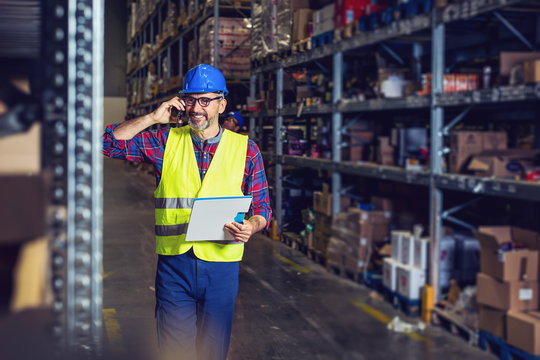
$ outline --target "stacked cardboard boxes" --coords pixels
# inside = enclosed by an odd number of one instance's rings
[[[313,230],[313,245],[312,249],[325,254],[331,234],[332,216],[332,194],[330,193],[328,184],[323,184],[323,192],[315,191],[313,197],[313,208],[315,215],[315,220]]]
[[[390,223],[391,213],[383,211],[366,211],[354,208],[351,208],[346,212],[341,213],[335,216],[332,222],[330,242],[328,248],[328,263],[336,268],[343,269],[353,274],[357,274],[367,270],[377,245],[388,241],[390,230]]]
[[[456,131],[451,133],[451,148],[449,170],[453,173],[458,173],[463,172],[471,156],[480,154],[484,151],[497,150],[502,150],[507,148],[507,136],[506,132],[488,131]]]
[[[220,69],[225,76],[246,77],[250,75],[250,56],[251,52],[250,33],[251,25],[249,20],[241,18],[233,18],[219,17],[218,42],[218,52]],[[199,42],[199,54],[198,63],[205,63],[212,64],[216,55],[212,46],[214,35],[214,17],[207,19],[200,29]]]
[[[479,328],[500,338],[505,340],[510,344],[535,355],[540,355],[540,320],[538,316],[539,301],[538,292],[538,261],[540,238],[538,233],[516,227],[500,226],[493,227],[480,227],[475,234],[481,245],[481,272],[477,276],[477,301],[480,305],[479,316]]]

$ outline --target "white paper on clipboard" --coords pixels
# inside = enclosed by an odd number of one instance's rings
[[[186,236],[186,241],[230,241],[234,240],[233,236],[224,228],[225,224],[230,223],[234,221],[241,222],[244,217],[244,214],[248,212],[252,201],[252,196],[240,196],[238,197],[228,197],[198,198],[194,199]]]

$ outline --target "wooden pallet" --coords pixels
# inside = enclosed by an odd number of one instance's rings
[[[333,41],[338,42],[351,37],[355,35],[359,32],[358,23],[356,21],[352,23],[342,27],[334,29],[334,37]]]
[[[412,300],[405,297],[396,292],[394,292],[388,289],[383,287],[383,293],[385,300],[392,304],[395,308],[400,310],[408,316],[411,317],[419,317],[421,310],[421,300]]]
[[[510,345],[505,341],[497,337],[482,330],[480,330],[478,340],[478,344],[480,348],[489,352],[495,355],[501,360],[540,360],[540,356],[536,356],[528,353],[522,350]]]
[[[283,242],[292,248],[299,251],[303,253],[307,253],[307,247],[303,240],[298,234],[291,232],[284,232],[281,236],[281,241]]]
[[[325,267],[327,263],[327,259],[326,255],[322,251],[311,248],[307,248],[307,258]]]
[[[311,36],[307,38],[299,41],[293,44],[292,43],[291,49],[292,53],[304,52],[308,51],[312,49]]]
[[[436,307],[431,308],[431,320],[432,324],[440,326],[444,328],[454,335],[461,337],[471,345],[476,346],[478,343],[478,332],[465,325],[459,317],[452,313]]]

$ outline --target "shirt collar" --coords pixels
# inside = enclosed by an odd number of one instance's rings
[[[217,136],[214,137],[207,140],[207,144],[210,144],[219,143],[223,133],[223,128],[220,126],[219,128],[220,130]],[[203,143],[205,140],[201,138],[192,131],[190,131],[193,141],[200,143]]]

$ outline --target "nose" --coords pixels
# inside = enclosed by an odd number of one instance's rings
[[[198,100],[196,100],[194,104],[191,108],[191,110],[195,112],[199,112],[203,109],[200,105]]]

